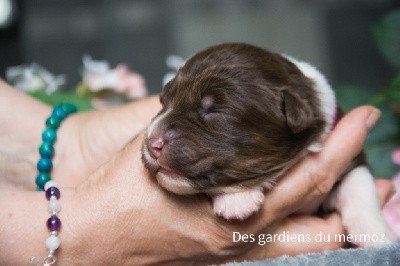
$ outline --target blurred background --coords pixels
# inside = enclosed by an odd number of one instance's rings
[[[168,71],[165,62],[167,55],[174,54],[187,58],[198,51],[211,45],[229,41],[240,41],[252,43],[278,52],[285,53],[312,63],[325,73],[332,84],[354,83],[373,88],[382,88],[395,73],[378,53],[371,34],[371,27],[388,11],[400,6],[400,1],[390,0],[203,0],[115,0],[42,0],[38,1],[20,0],[0,0],[0,53],[0,75],[4,77],[6,67],[34,62],[38,63],[54,74],[66,74],[68,87],[74,87],[81,79],[82,55],[86,53],[99,60],[108,60],[112,67],[119,63],[125,63],[145,77],[151,94],[161,91],[162,77]]]
[[[74,91],[82,83],[83,55],[88,54],[95,60],[106,60],[112,68],[123,62],[132,70],[142,75],[146,81],[148,92],[152,94],[161,92],[164,75],[171,70],[166,64],[167,55],[178,55],[185,59],[202,49],[218,43],[232,41],[247,42],[310,62],[322,71],[336,90],[340,103],[348,110],[358,105],[368,103],[372,97],[377,105],[386,101],[388,93],[382,94],[383,90],[393,86],[392,95],[400,102],[400,80],[393,82],[400,68],[400,47],[380,40],[386,38],[383,17],[400,8],[400,1],[396,0],[209,0],[43,0],[36,1],[21,0],[0,0],[0,76],[4,78],[7,67],[25,64],[37,63],[55,75],[65,75],[66,79],[62,90]],[[382,106],[384,116],[378,130],[374,131],[367,144],[367,151],[379,175],[389,177],[398,169],[391,160],[391,150],[400,146],[399,116],[394,114],[393,108]],[[400,39],[400,15],[391,22],[389,39]],[[386,53],[387,50],[394,52],[396,56]]]

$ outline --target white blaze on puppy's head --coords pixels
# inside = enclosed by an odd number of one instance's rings
[[[161,124],[164,117],[167,116],[170,111],[171,110],[167,110],[154,118],[150,124],[147,130],[147,137],[143,146],[143,157],[146,164],[150,169],[156,172],[156,177],[159,184],[166,189],[171,192],[178,194],[192,194],[196,193],[192,186],[184,176],[180,175],[169,168],[168,165],[163,163],[163,150],[165,145],[167,145],[168,139],[164,137],[166,135],[161,133]]]

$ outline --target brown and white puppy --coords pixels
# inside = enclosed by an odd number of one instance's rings
[[[162,110],[153,120],[148,129],[143,149],[143,158],[147,167],[156,173],[157,182],[168,191],[178,194],[206,193],[212,197],[214,213],[227,219],[245,219],[259,210],[264,200],[264,190],[272,187],[279,177],[309,152],[319,152],[322,142],[332,129],[339,114],[333,91],[322,74],[309,64],[250,45],[239,43],[230,43],[211,47],[196,54],[180,69],[175,77],[165,87],[161,94]],[[325,202],[331,208],[337,209],[342,215],[344,224],[352,234],[385,234],[385,242],[393,239],[381,215],[372,176],[361,153],[345,173],[340,184]],[[310,211],[315,211],[319,206],[313,206]]]

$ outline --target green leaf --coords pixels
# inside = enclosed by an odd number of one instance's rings
[[[396,147],[400,147],[400,117],[396,115],[385,103],[379,106],[382,113],[381,118],[373,130],[369,134],[365,146],[365,150],[369,162],[374,171],[376,177],[385,178],[390,178],[398,171],[398,167],[391,161],[391,153]],[[345,86],[340,86],[335,89],[336,94],[339,105],[347,112],[361,105],[369,103],[371,98],[374,94],[369,90],[355,86],[349,85]]]
[[[385,93],[388,100],[392,101],[397,104],[400,105],[400,72],[392,81],[389,86],[386,92]]]
[[[377,23],[372,27],[372,33],[379,50],[387,61],[396,68],[400,68],[400,9],[392,11],[386,15]]]
[[[79,111],[84,111],[93,109],[90,98],[76,95],[74,92],[55,92],[51,94],[47,94],[44,90],[40,90],[33,92],[29,92],[30,95],[50,105],[54,106],[63,102],[68,102],[76,105]]]

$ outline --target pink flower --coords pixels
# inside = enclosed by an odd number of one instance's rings
[[[390,201],[386,203],[382,211],[384,218],[394,234],[396,235],[397,239],[400,239],[400,192],[398,191],[390,200]]]
[[[114,88],[116,92],[123,93],[130,99],[135,99],[145,97],[147,94],[146,84],[144,78],[139,74],[132,72],[126,65],[120,64],[114,70],[116,76],[116,80]]]
[[[136,99],[144,97],[147,95],[146,83],[143,77],[139,74],[132,71],[124,64],[119,64],[115,69],[111,69],[107,61],[97,61],[86,55],[83,58],[84,67],[83,76],[83,81],[88,87],[91,92],[98,92],[104,90],[111,90],[119,94],[125,95],[126,98],[131,99]]]
[[[397,149],[392,152],[392,159],[395,164],[400,165],[400,148]]]
[[[400,148],[395,150],[392,153],[392,159],[395,164],[400,165]],[[400,171],[396,173],[392,180],[397,190],[400,191]]]
[[[393,177],[392,181],[397,191],[395,195],[386,203],[382,211],[385,219],[391,229],[398,239],[400,239],[400,171]],[[392,159],[395,164],[400,165],[400,149],[397,149],[392,152]]]

